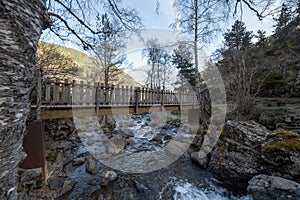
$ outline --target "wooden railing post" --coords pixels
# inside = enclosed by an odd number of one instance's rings
[[[139,92],[140,88],[138,87],[136,87],[135,90],[135,113],[138,113],[139,101],[139,97],[140,93],[139,95],[140,90]]]
[[[96,85],[95,90],[95,108],[96,116],[100,115],[99,114],[99,110],[100,98],[100,92],[99,83],[95,83],[95,87]]]
[[[62,103],[67,104],[69,103],[69,88],[68,79],[65,79],[63,84],[62,91],[62,99],[61,97]]]
[[[77,85],[76,80],[73,80],[72,87],[72,100],[74,104],[77,104],[78,102]]]
[[[125,102],[128,106],[129,102],[130,102],[128,92],[129,94],[129,88],[130,87],[126,86],[125,93],[124,98],[125,96]]]
[[[53,94],[53,99],[55,103],[58,103],[59,101],[59,96],[60,98],[59,92],[60,94],[59,88],[60,84],[60,80],[61,79],[57,78],[55,80]]]
[[[115,87],[113,83],[110,88],[109,99],[109,100],[108,104],[112,104],[113,101],[114,103],[114,95],[113,94],[115,93],[113,93],[115,89],[114,87]]]
[[[90,104],[91,88],[90,90],[91,86],[91,83],[89,82],[88,81],[86,85],[85,98],[84,97],[85,101],[83,101],[87,104]]]
[[[83,81],[80,81],[80,85],[79,94],[79,103],[82,104],[83,102]]]
[[[90,104],[96,105],[96,100],[97,96],[96,98],[97,88],[97,82],[94,82],[92,86],[91,84],[91,95]]]
[[[119,94],[121,95],[120,100],[120,104],[122,105],[126,104],[125,101],[126,92],[123,84],[121,87],[121,92]]]
[[[163,111],[164,105],[164,99],[165,101],[164,96],[165,86],[163,86],[163,88],[161,92],[161,109],[160,107],[161,111]]]
[[[99,100],[100,104],[106,104],[106,86],[105,88],[104,83],[101,83],[100,85],[99,96]]]
[[[114,99],[114,103],[117,104],[121,104],[122,100],[120,89],[120,85],[118,83],[117,86],[116,86],[114,94],[115,94],[114,97],[115,95]]]
[[[133,98],[134,93],[133,95],[134,90],[133,92],[133,88],[134,87],[130,86],[129,93],[130,97],[129,102],[129,104],[133,104],[134,102],[133,103],[134,99],[133,100],[134,96]]]
[[[45,90],[46,88],[45,95],[45,102],[49,104],[51,100],[51,80],[48,78],[46,78],[45,81]]]

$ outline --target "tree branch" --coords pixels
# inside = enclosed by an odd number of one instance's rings
[[[93,46],[88,43],[79,36],[76,31],[69,26],[68,22],[59,15],[54,13],[49,13],[49,15],[55,17],[61,21],[62,22],[63,22],[67,29],[80,41],[83,46],[84,50],[86,50],[90,48],[91,49],[93,49]],[[55,32],[53,32],[57,35],[60,35],[58,34]]]

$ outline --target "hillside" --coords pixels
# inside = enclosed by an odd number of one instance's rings
[[[62,46],[58,44],[52,44],[40,41],[39,43],[38,54],[37,67],[41,67],[44,77],[55,78],[57,77],[62,79],[90,81],[103,82],[103,69],[97,61],[91,57],[84,53],[75,49]],[[127,74],[117,68],[113,68],[114,71],[118,71],[118,74],[116,74],[111,78],[110,83],[113,84],[120,84],[136,86],[140,85],[131,77]]]
[[[300,38],[300,16],[298,16],[279,32],[273,35],[269,39],[269,43],[266,49],[265,48],[264,64],[273,70],[264,82],[260,96],[266,96],[293,97],[300,97],[300,43],[299,45]]]

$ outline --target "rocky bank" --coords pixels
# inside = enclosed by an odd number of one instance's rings
[[[208,167],[218,179],[222,180],[228,187],[238,192],[247,192],[253,195],[253,199],[300,199],[300,191],[299,187],[300,175],[300,138],[299,134],[287,130],[279,129],[272,131],[261,125],[253,121],[235,122],[237,121],[227,121],[224,129],[214,150],[205,158],[201,159],[197,158],[196,154],[192,152],[192,157],[195,162],[202,167]]]

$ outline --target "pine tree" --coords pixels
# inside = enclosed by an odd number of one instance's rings
[[[280,14],[278,18],[274,18],[274,20],[278,23],[274,26],[275,28],[275,33],[277,33],[283,30],[292,19],[292,12],[291,7],[290,7],[283,3],[282,6]]]
[[[196,78],[195,73],[194,66],[192,62],[192,53],[183,45],[179,45],[178,49],[176,49],[175,48],[174,53],[172,56],[172,64],[178,69],[179,69],[178,77],[179,79],[178,83],[181,84],[181,87],[187,87],[191,86],[194,88],[196,84]],[[189,83],[189,85],[186,84]]]
[[[251,46],[251,41],[253,37],[252,32],[250,31],[246,31],[246,29],[245,25],[242,21],[236,20],[231,30],[226,30],[228,31],[224,34],[224,38],[225,40],[224,45],[230,50],[238,50],[247,48]]]
[[[300,15],[300,0],[298,0],[297,4],[296,13],[297,16]]]

